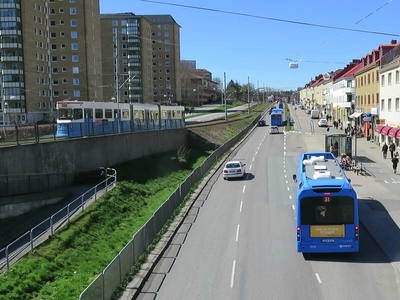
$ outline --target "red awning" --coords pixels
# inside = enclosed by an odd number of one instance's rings
[[[379,133],[380,134],[382,130],[385,126],[381,125],[380,125],[375,128],[375,132]]]
[[[389,130],[393,127],[388,126],[384,126],[384,127],[381,131],[380,133],[383,135],[387,136],[389,132]]]
[[[389,130],[388,135],[390,137],[396,137],[397,132],[400,130],[400,128],[396,127],[393,127]]]
[[[400,130],[398,131],[397,132],[395,138],[400,139]]]

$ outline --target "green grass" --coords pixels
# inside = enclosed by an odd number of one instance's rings
[[[153,213],[168,197],[191,172],[193,168],[201,164],[207,155],[192,149],[187,155],[186,163],[182,164],[169,158],[178,154],[173,153],[137,160],[116,167],[118,174],[118,183],[116,187],[92,205],[71,223],[42,245],[29,254],[0,277],[0,299],[47,299],[77,299],[79,295],[131,239],[135,232],[150,218]]]

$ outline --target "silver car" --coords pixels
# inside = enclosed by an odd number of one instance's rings
[[[278,126],[273,125],[269,127],[271,128],[270,129],[269,133],[272,134],[279,134],[279,130]]]
[[[240,161],[230,161],[226,163],[223,169],[223,177],[224,179],[235,178],[244,178],[246,172],[245,171],[245,164]]]

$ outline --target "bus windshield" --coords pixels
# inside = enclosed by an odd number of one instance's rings
[[[347,224],[354,224],[354,200],[352,197],[340,196],[321,196],[319,197],[308,197],[302,198],[300,203],[301,221],[301,225],[324,225]]]

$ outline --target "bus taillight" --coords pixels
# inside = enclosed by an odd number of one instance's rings
[[[301,237],[300,233],[301,231],[301,229],[298,225],[297,230],[297,241],[300,241]]]
[[[359,240],[359,226],[355,226],[355,239],[356,241]]]

